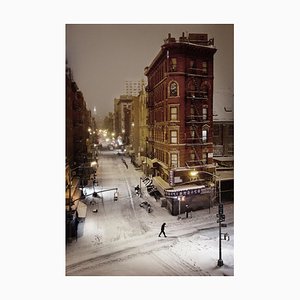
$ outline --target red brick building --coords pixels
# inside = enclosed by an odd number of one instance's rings
[[[187,37],[183,35],[177,40],[169,35],[160,51],[149,67],[145,68],[145,74],[148,78],[148,84],[147,88],[149,117],[148,116],[149,134],[148,140],[152,158],[157,160],[158,165],[154,170],[154,175],[158,175],[173,185],[176,182],[170,182],[170,171],[179,172],[190,169],[201,170],[211,169],[213,154],[213,137],[212,133],[213,111],[213,56],[217,50],[213,44],[213,39],[208,40],[207,34],[191,34]],[[180,181],[190,180],[182,173]]]
[[[76,83],[73,79],[71,69],[67,67],[66,70],[66,157],[67,161],[73,165],[76,161],[76,165],[86,162],[88,154],[88,148],[87,150],[89,135],[88,128],[91,127],[91,111],[87,107],[82,93],[79,89]]]
[[[201,171],[214,173],[213,156],[213,84],[214,76],[213,71],[214,55],[217,50],[214,45],[214,39],[208,39],[208,34],[189,34],[186,38],[184,34],[177,40],[169,35],[162,46],[160,51],[149,67],[145,67],[145,74],[148,78],[148,122],[149,130],[148,145],[151,161],[152,173],[157,183],[161,182],[165,189],[168,189],[167,183],[174,189],[191,184],[195,189],[213,177]],[[193,195],[202,192],[198,189],[191,191]],[[180,191],[176,194],[180,195]]]

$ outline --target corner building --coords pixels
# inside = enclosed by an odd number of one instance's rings
[[[213,39],[208,39],[208,34],[191,34],[187,36],[183,35],[177,40],[169,34],[157,55],[149,67],[145,67],[145,74],[148,79],[148,85],[146,89],[148,93],[148,122],[149,134],[148,141],[152,163],[152,175],[160,177],[172,187],[188,183],[199,184],[204,180],[200,175],[195,178],[190,177],[190,170],[214,172],[213,159],[213,81],[214,77],[213,70],[213,60],[216,50]]]
[[[213,161],[213,135],[212,131],[213,117],[213,57],[216,51],[212,39],[208,40],[207,34],[189,34],[188,38],[184,35],[177,41],[169,35],[159,53],[150,66],[145,69],[145,74],[148,78],[148,100],[147,105],[149,113],[148,117],[149,135],[148,142],[152,144],[152,157],[166,165],[168,170],[179,168],[193,168],[208,167]]]

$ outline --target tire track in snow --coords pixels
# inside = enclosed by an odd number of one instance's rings
[[[123,167],[122,169],[120,165],[118,165],[119,169],[121,172],[123,177],[126,184],[126,186],[129,198],[130,198],[130,202],[134,215],[135,218],[137,218],[136,213],[134,206],[132,194],[129,184],[125,175],[124,176],[124,172]]]

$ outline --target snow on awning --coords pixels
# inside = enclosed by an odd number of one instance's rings
[[[154,163],[157,163],[159,161],[155,158],[153,159],[147,159],[147,162],[150,167],[153,168]]]
[[[171,187],[170,185],[159,176],[156,176],[152,178],[154,185],[160,193],[161,195],[165,195],[165,191],[166,189],[170,189]]]

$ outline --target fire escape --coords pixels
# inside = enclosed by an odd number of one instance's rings
[[[186,134],[186,144],[192,151],[190,154],[190,158],[186,162],[186,166],[190,168],[191,167],[202,166],[206,163],[206,159],[203,159],[202,154],[202,146],[208,142],[208,136],[203,134],[204,125],[209,124],[208,111],[208,92],[206,86],[201,86],[202,79],[206,77],[206,70],[193,68],[189,68],[187,71],[188,81],[186,93],[186,99],[187,103],[190,103],[190,110],[186,117],[186,128],[190,128],[189,129]]]

